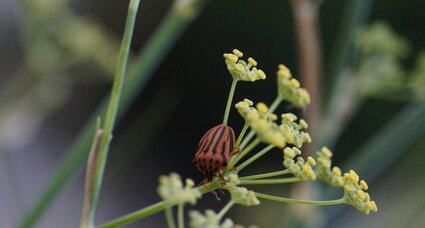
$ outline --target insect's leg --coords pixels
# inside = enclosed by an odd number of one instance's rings
[[[220,173],[222,172],[218,173],[218,175],[221,181],[222,186],[225,186],[227,182],[226,181],[222,173]]]
[[[230,156],[231,157],[236,155],[240,153],[240,149],[238,148],[232,152]]]
[[[205,188],[209,191],[208,192],[212,193],[218,201],[222,200],[219,198],[217,193],[209,188],[207,185],[208,181],[207,177],[206,179],[203,180],[202,184],[204,187]]]
[[[199,170],[205,175],[207,174],[201,169],[199,165],[195,164],[195,165],[198,169]]]

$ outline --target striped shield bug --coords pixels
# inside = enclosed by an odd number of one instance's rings
[[[234,132],[232,128],[224,124],[221,124],[214,127],[208,131],[201,139],[198,145],[198,148],[195,157],[193,161],[196,167],[204,174],[206,178],[203,183],[211,182],[218,173],[224,185],[225,183],[224,179],[220,171],[227,167],[230,157],[236,153],[232,153],[234,149],[235,143],[235,136]]]

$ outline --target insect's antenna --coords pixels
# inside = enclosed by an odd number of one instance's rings
[[[202,184],[202,182],[201,182],[195,186],[195,188],[199,188]]]
[[[221,201],[221,200],[218,196],[217,192],[213,191],[210,191],[210,193],[214,194],[215,197],[217,201]],[[220,188],[220,190],[221,190],[221,189]]]

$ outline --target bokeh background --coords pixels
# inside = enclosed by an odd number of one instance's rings
[[[422,95],[425,87],[423,64],[417,63],[417,57],[425,48],[425,2],[418,0],[401,1],[393,0],[325,0],[320,3],[318,22],[322,50],[323,76],[319,83],[323,93],[323,107],[328,104],[334,94],[332,90],[339,78],[367,78],[357,82],[363,90],[355,92],[355,102],[343,100],[337,102],[334,110],[345,110],[347,103],[355,107],[342,117],[326,116],[319,121],[316,148],[325,144],[335,151],[335,163],[347,169],[354,168],[369,183],[371,195],[378,204],[379,212],[367,216],[348,206],[317,208],[289,207],[281,203],[265,202],[255,208],[235,207],[228,215],[237,223],[246,225],[255,224],[262,227],[422,227],[425,223],[425,165],[425,109]],[[183,177],[201,181],[202,176],[192,163],[197,143],[205,131],[221,121],[231,81],[221,54],[236,48],[255,58],[268,76],[266,80],[254,83],[239,83],[234,101],[248,97],[255,101],[271,102],[276,96],[275,73],[280,62],[286,64],[296,77],[300,71],[293,9],[290,1],[215,0],[208,2],[189,24],[164,35],[173,38],[148,71],[134,101],[130,103],[117,125],[106,169],[105,178],[96,219],[99,224],[158,201],[156,189],[159,175],[177,172]],[[127,1],[35,0],[1,0],[0,8],[0,227],[15,227],[38,199],[58,170],[73,144],[110,89],[116,58],[127,11]],[[58,196],[38,222],[36,227],[78,227],[81,217],[85,163],[81,163]],[[137,68],[139,56],[152,41],[155,32],[173,8],[173,2],[169,0],[142,0],[133,41],[130,71]],[[383,36],[376,42],[366,42],[366,48],[356,45],[361,29],[377,21],[385,23],[393,32]],[[280,166],[281,153],[277,151],[261,159],[256,167],[248,172],[273,170]],[[161,213],[133,224],[128,227],[165,227],[164,217]],[[207,193],[196,207],[199,211],[207,208],[220,209],[224,204]],[[317,185],[312,196],[324,199],[339,195],[324,186]],[[294,194],[295,190],[289,185],[285,187],[273,186],[265,190],[284,196]],[[244,122],[233,109],[229,122],[238,133]],[[330,136],[327,129],[319,127],[326,121],[337,121],[339,130]],[[309,112],[309,108],[301,112],[282,104],[278,111],[293,111],[299,114]],[[384,49],[369,53],[360,51],[373,49],[375,44],[383,44]],[[344,97],[350,90],[345,83],[339,96]],[[338,53],[345,53],[343,58],[334,59]],[[407,52],[403,48],[405,40],[409,47]],[[353,26],[345,21],[353,17]],[[375,75],[385,75],[369,81]],[[153,54],[146,59],[156,58]],[[381,59],[391,59],[382,63]]]

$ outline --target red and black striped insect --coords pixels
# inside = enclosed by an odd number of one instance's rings
[[[202,138],[199,143],[197,151],[195,157],[193,161],[196,167],[202,172],[203,172],[206,178],[203,183],[207,183],[212,181],[214,177],[218,174],[222,180],[222,183],[225,184],[224,180],[221,173],[222,170],[227,167],[230,157],[237,153],[238,151],[237,149],[234,153],[235,140],[235,136],[234,132],[232,128],[224,124],[221,124],[214,127],[207,132]]]

